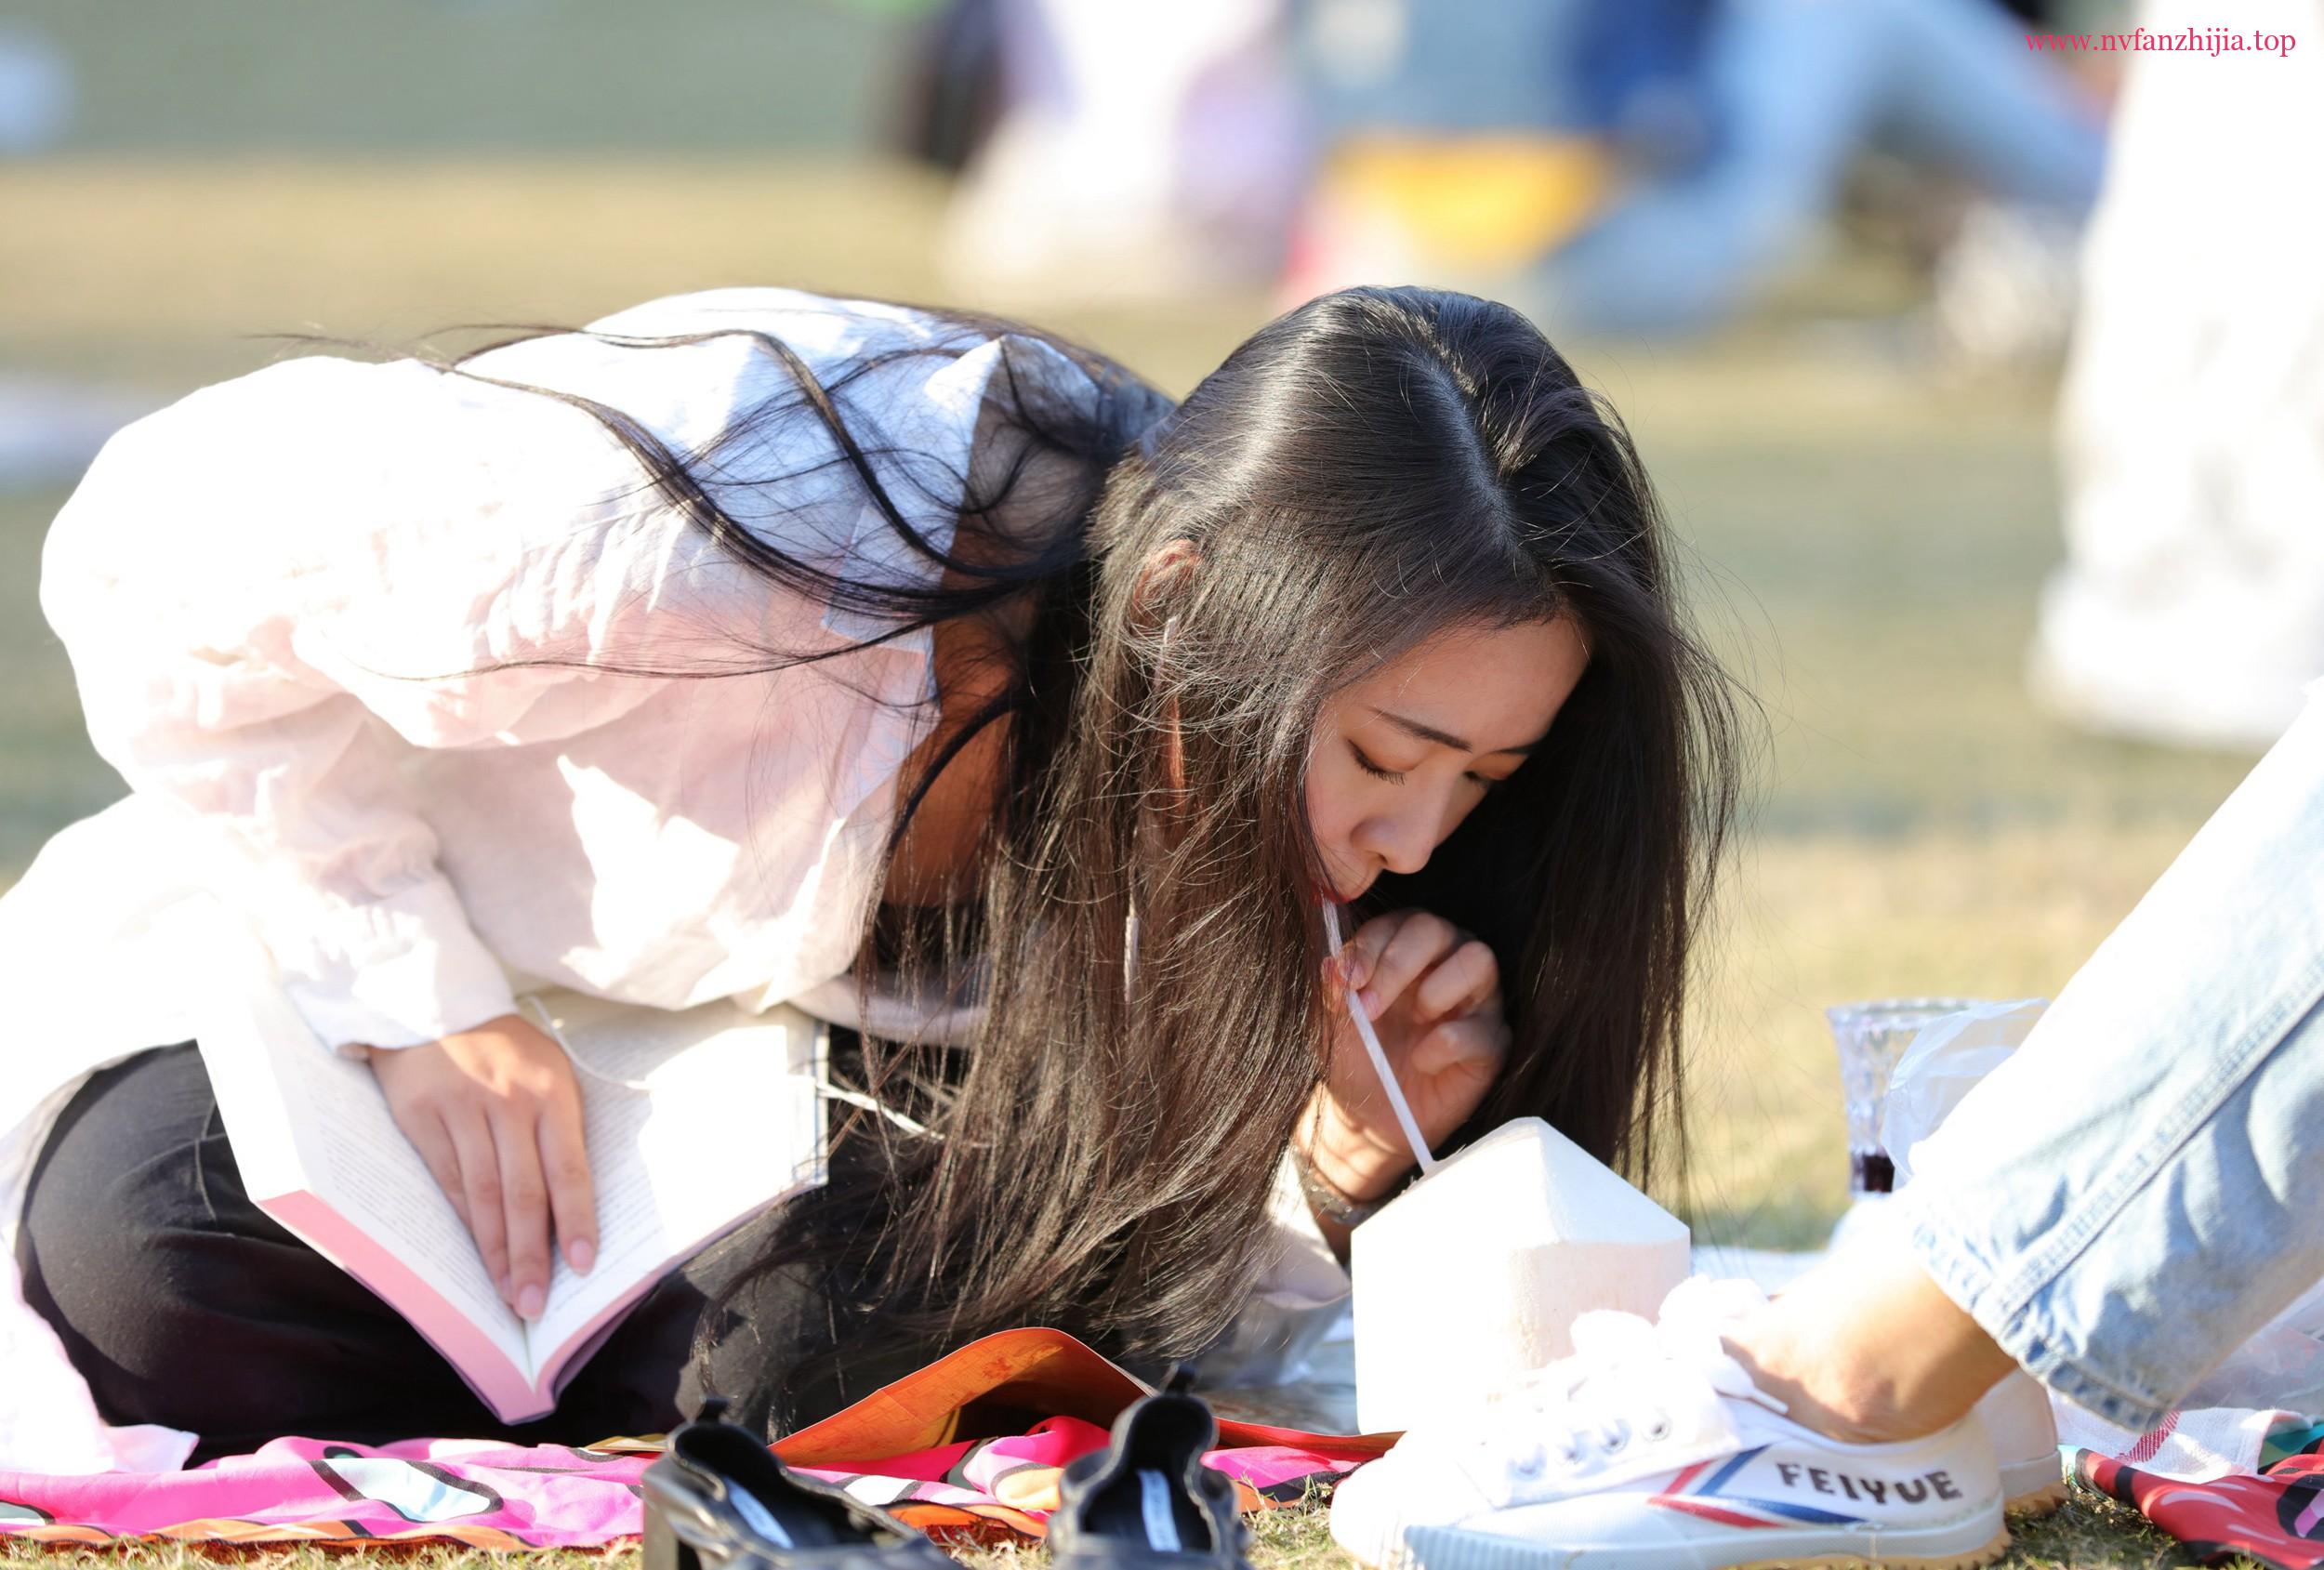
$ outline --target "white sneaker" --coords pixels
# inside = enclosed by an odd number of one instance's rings
[[[1976,1414],[1985,1426],[1998,1458],[2006,1514],[2041,1516],[2053,1512],[2068,1497],[2053,1411],[2047,1390],[2021,1369],[2001,1379],[1976,1404]],[[1850,1247],[1880,1247],[1902,1237],[1901,1213],[1893,1208],[1893,1194],[1858,1195],[1835,1227],[1827,1252],[1836,1254]]]
[[[2064,1474],[2053,1409],[2046,1388],[2020,1370],[2005,1378],[1980,1400],[1974,1411],[1987,1430],[1998,1458],[2006,1511],[2009,1514],[2049,1515],[2063,1504],[2069,1492]]]
[[[1465,1420],[1411,1431],[1391,1453],[1340,1483],[1331,1511],[1333,1538],[1358,1560],[1382,1570],[1711,1570],[1776,1564],[1874,1563],[1934,1570],[1966,1570],[1998,1558],[2008,1547],[1997,1464],[1987,1434],[1975,1416],[1927,1439],[1887,1445],[1842,1445],[1789,1421],[1720,1344],[1718,1326],[1734,1315],[1736,1288],[1757,1296],[1748,1284],[1696,1281],[1672,1293],[1657,1327],[1630,1314],[1588,1313],[1573,1326],[1577,1354],[1485,1405]]]

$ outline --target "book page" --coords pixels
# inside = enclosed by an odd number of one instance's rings
[[[545,1313],[531,1329],[535,1368],[548,1373],[564,1353],[586,1342],[609,1314],[699,1247],[774,1200],[821,1178],[823,1115],[815,1083],[815,1023],[795,1009],[753,1015],[726,1000],[679,1012],[642,1009],[555,989],[535,996],[578,1062],[600,1223],[599,1260],[589,1275],[578,1275],[558,1259]]]
[[[592,1273],[577,1276],[557,1257],[543,1320],[529,1327],[501,1301],[469,1231],[394,1120],[369,1065],[325,1049],[284,993],[269,954],[246,934],[221,935],[216,996],[204,1000],[199,1040],[252,1201],[378,1295],[419,1330],[507,1421],[545,1414],[561,1365],[676,1263],[775,1199],[820,1179],[823,1133],[812,1020],[792,1008],[753,1016],[728,1000],[680,1012],[621,1004],[555,989],[535,996],[574,1058],[599,1211],[600,1249]]]
[[[309,1157],[313,1190],[363,1229],[395,1244],[399,1254],[468,1318],[504,1345],[514,1363],[530,1372],[521,1320],[502,1301],[469,1232],[409,1141],[399,1128],[369,1067],[319,1050],[306,1060],[307,1071],[297,1088],[299,1115],[317,1126],[301,1133],[301,1145],[320,1147],[321,1161]]]
[[[200,1045],[252,1201],[276,1215],[285,1198],[304,1191],[324,1205],[289,1207],[297,1220],[277,1214],[311,1246],[350,1270],[460,1365],[469,1359],[445,1344],[449,1337],[470,1342],[480,1336],[529,1381],[534,1371],[522,1321],[501,1301],[469,1232],[393,1118],[370,1067],[325,1049],[282,991],[270,957],[253,943],[221,945],[218,996],[203,1018]],[[410,1278],[441,1301],[416,1304],[350,1264],[351,1240],[328,1225],[332,1216],[392,1254],[408,1286]],[[445,1309],[469,1322],[469,1334],[442,1322]],[[473,1383],[480,1371],[462,1367]]]

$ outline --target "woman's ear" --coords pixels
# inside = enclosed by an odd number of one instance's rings
[[[1182,537],[1170,540],[1144,562],[1131,587],[1129,610],[1132,625],[1142,627],[1157,624],[1174,612],[1181,603],[1202,562],[1201,551],[1193,541]]]

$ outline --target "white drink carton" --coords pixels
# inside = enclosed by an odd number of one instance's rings
[[[1364,1431],[1403,1431],[1459,1408],[1572,1352],[1568,1327],[1578,1314],[1591,1309],[1618,1309],[1654,1319],[1665,1296],[1689,1274],[1689,1233],[1684,1224],[1541,1119],[1514,1119],[1443,1163],[1352,1234],[1357,1414]]]

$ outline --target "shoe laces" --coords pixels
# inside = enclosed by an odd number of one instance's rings
[[[1758,1390],[1747,1372],[1721,1344],[1722,1328],[1763,1298],[1751,1288],[1748,1297],[1727,1289],[1737,1285],[1694,1279],[1671,1293],[1657,1324],[1628,1313],[1597,1310],[1579,1316],[1571,1328],[1574,1354],[1527,1376],[1491,1401],[1476,1442],[1501,1458],[1512,1484],[1528,1484],[1552,1472],[1579,1477],[1609,1467],[1637,1445],[1651,1447],[1670,1439],[1679,1427],[1680,1413],[1704,1406],[1704,1386],[1718,1396],[1749,1402],[1781,1415],[1784,1404]]]

